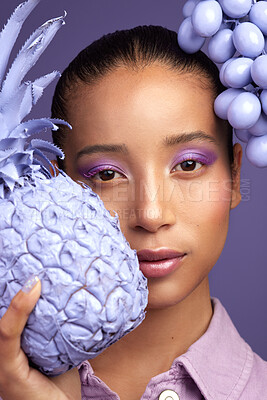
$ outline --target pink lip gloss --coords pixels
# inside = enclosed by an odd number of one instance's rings
[[[140,269],[146,278],[158,278],[163,277],[171,273],[179,267],[185,255],[184,255],[174,258],[167,259],[155,261],[139,261]]]

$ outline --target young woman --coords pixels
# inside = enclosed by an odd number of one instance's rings
[[[222,90],[216,68],[204,54],[187,55],[178,48],[176,33],[160,27],[144,26],[108,35],[95,42],[79,54],[64,72],[57,86],[52,107],[53,116],[66,119],[74,128],[71,132],[63,129],[54,136],[54,141],[65,151],[66,159],[59,166],[75,180],[84,182],[99,194],[108,210],[118,213],[122,230],[131,247],[137,250],[141,269],[148,280],[149,302],[145,320],[138,328],[107,349],[99,356],[56,378],[49,379],[30,367],[20,347],[20,336],[28,316],[41,293],[39,281],[28,294],[19,291],[0,323],[0,394],[4,400],[41,399],[104,399],[215,400],[230,399],[250,400],[264,398],[267,392],[267,363],[261,359],[239,335],[220,301],[210,296],[208,275],[221,254],[227,235],[230,213],[240,202],[240,174],[242,151],[240,144],[232,145],[232,134],[228,123],[217,118],[213,110],[214,99]]]

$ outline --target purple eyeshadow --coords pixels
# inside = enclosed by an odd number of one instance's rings
[[[87,164],[86,166],[78,168],[78,173],[87,178],[89,178],[94,175],[101,171],[110,169],[120,173],[124,174],[123,169],[118,166],[115,166],[111,164],[109,160],[99,160],[96,162]]]
[[[200,148],[188,148],[180,151],[176,154],[172,163],[173,167],[187,160],[193,160],[201,163],[207,165],[211,165],[215,162],[218,157],[215,152],[208,149]],[[89,178],[101,171],[110,169],[114,171],[125,175],[124,168],[116,163],[116,166],[112,164],[113,160],[101,159],[93,162],[90,162],[84,166],[79,168],[78,169],[79,174],[85,177],[85,178]]]
[[[214,163],[218,157],[213,151],[206,149],[198,148],[200,149],[194,148],[190,148],[184,150],[176,155],[173,162],[173,166],[174,166],[187,160],[191,160],[191,159],[197,162],[204,163],[202,164],[210,165]]]

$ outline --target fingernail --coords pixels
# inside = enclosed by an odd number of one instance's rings
[[[32,290],[39,280],[39,278],[35,275],[32,276],[28,279],[24,285],[21,290],[25,293],[27,293],[27,294]]]

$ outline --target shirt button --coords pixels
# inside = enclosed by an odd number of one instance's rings
[[[160,395],[158,399],[159,400],[180,400],[180,398],[176,392],[172,390],[164,390]]]

